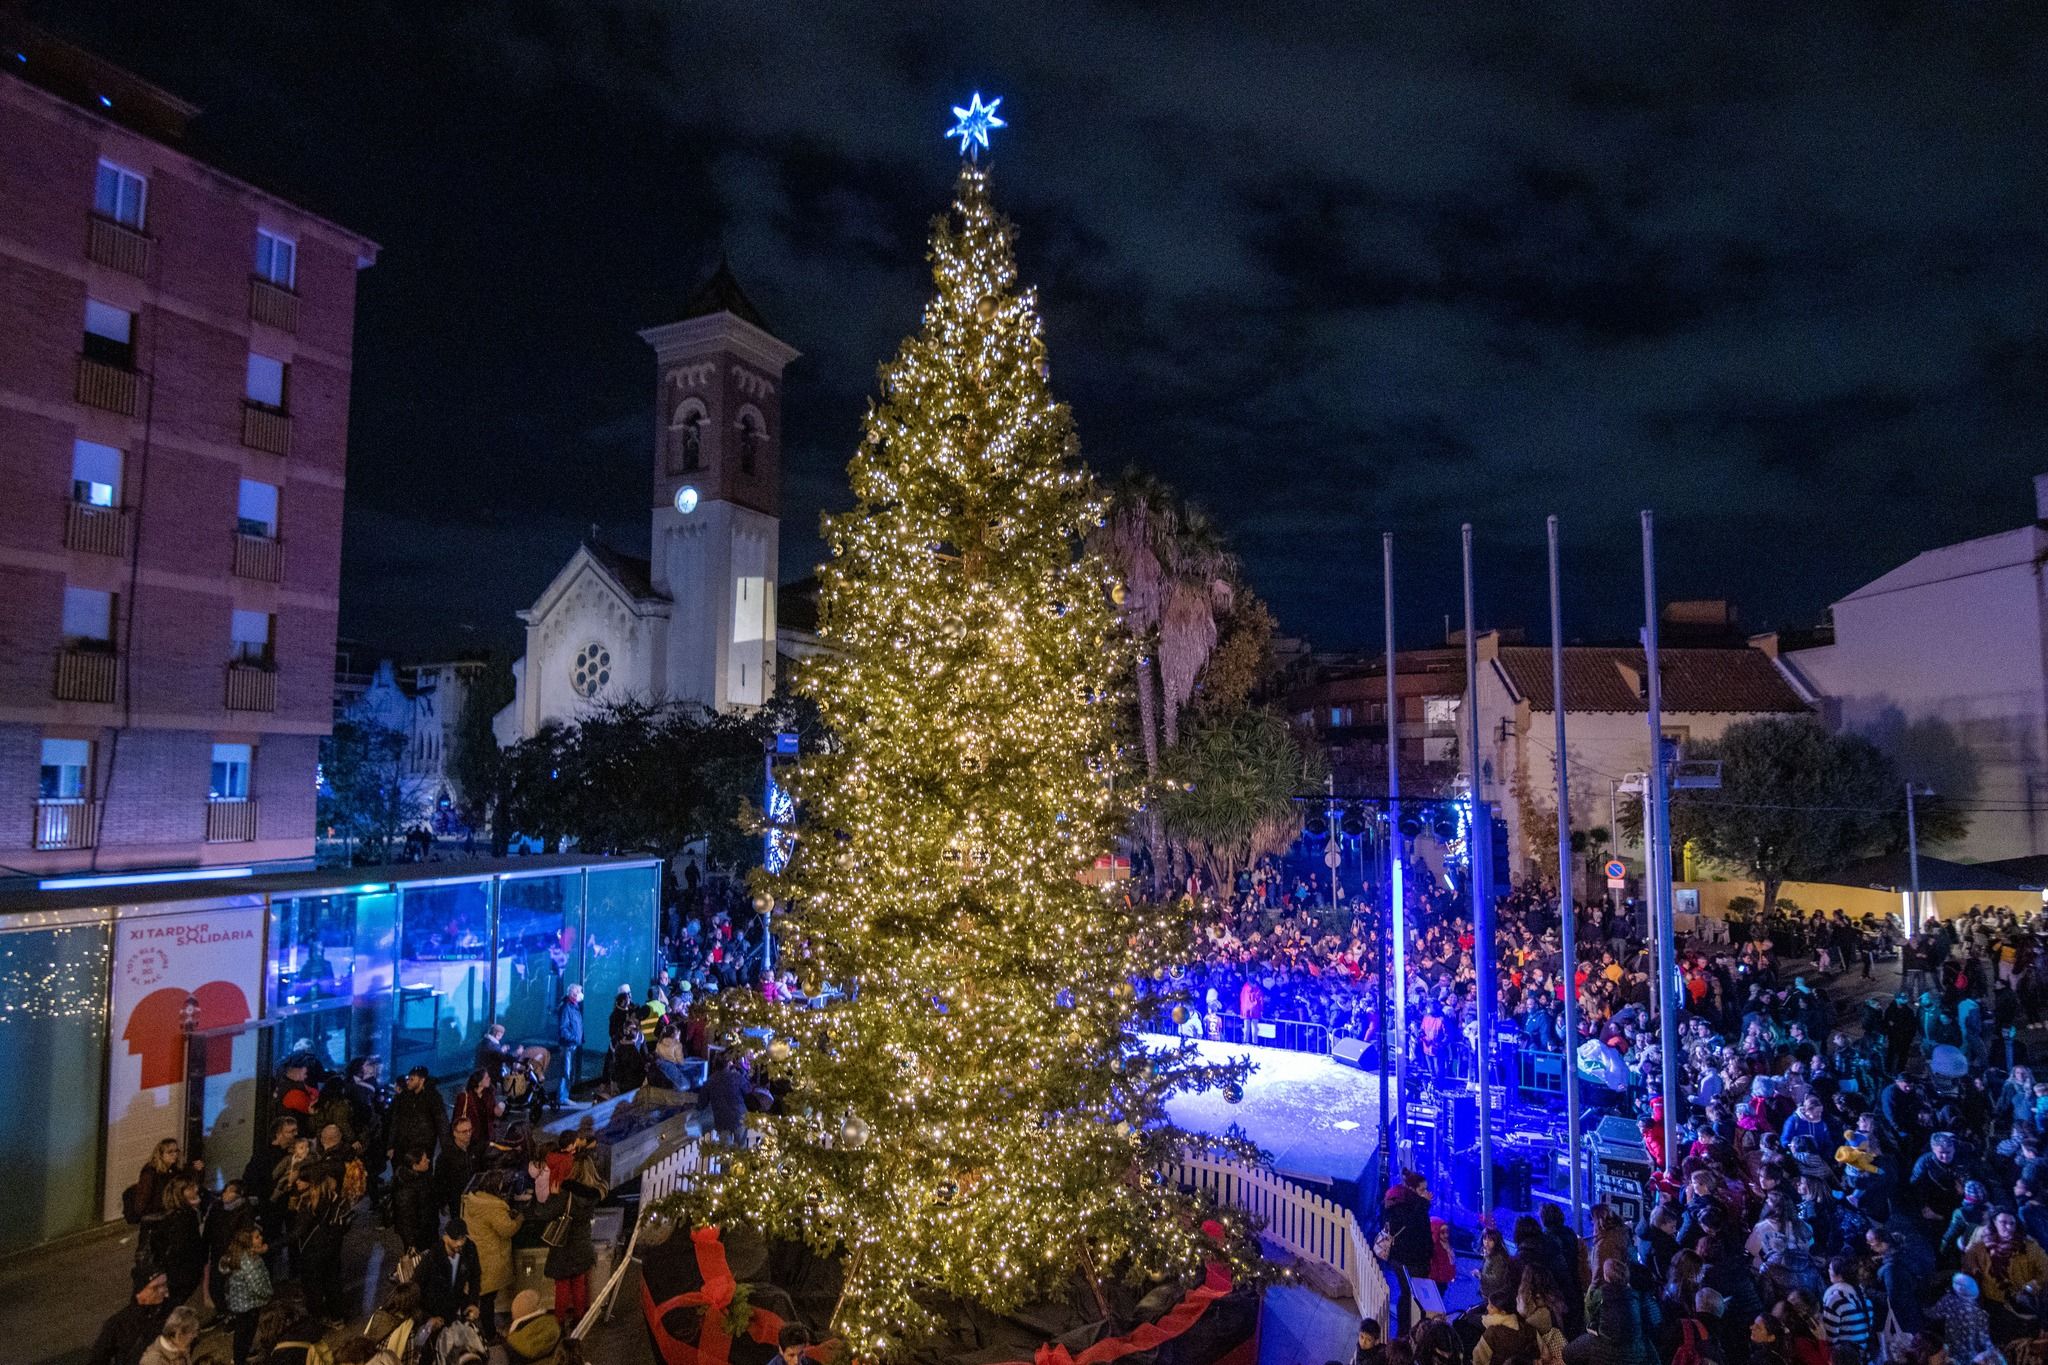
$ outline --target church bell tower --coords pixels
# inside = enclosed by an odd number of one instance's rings
[[[650,579],[653,589],[673,602],[665,641],[668,696],[723,711],[761,706],[772,694],[775,682],[781,446],[780,393],[784,368],[800,353],[773,336],[722,260],[716,274],[691,298],[680,321],[642,331],[658,362]]]

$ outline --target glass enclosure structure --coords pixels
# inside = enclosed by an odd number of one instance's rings
[[[504,1022],[509,1042],[556,1048],[556,1007],[571,982],[586,987],[586,1047],[602,1052],[606,1003],[621,982],[641,997],[652,974],[658,930],[659,862],[564,855],[252,876],[219,882],[0,893],[0,1091],[10,1098],[0,1124],[0,1254],[37,1245],[119,1216],[119,1196],[156,1140],[178,1137],[217,1173],[239,1171],[271,1115],[272,1084],[285,1057],[306,1053],[337,1073],[358,1056],[378,1058],[388,1081],[423,1065],[442,1083],[466,1078],[488,1025]]]

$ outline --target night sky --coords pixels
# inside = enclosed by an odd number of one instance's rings
[[[1288,630],[1327,648],[1372,643],[1379,633],[1379,531],[1398,532],[1404,641],[1424,643],[1457,606],[1458,523],[1478,525],[1481,617],[1542,632],[1542,519],[1565,517],[1569,635],[1616,636],[1640,613],[1635,510],[1656,507],[1666,596],[1731,596],[1754,626],[1811,623],[1827,603],[1922,549],[2027,521],[2031,474],[2048,468],[2048,7],[2007,3],[1357,5],[1127,4],[686,4],[631,0],[464,4],[425,0],[32,5],[44,22],[205,107],[204,136],[228,158],[384,245],[360,290],[343,589],[343,633],[412,657],[516,640],[515,621],[593,521],[620,547],[645,551],[653,360],[635,329],[670,320],[722,250],[776,332],[804,352],[786,385],[785,578],[810,571],[818,510],[837,505],[875,367],[919,321],[927,220],[946,204],[955,157],[940,135],[971,89],[1003,97],[994,193],[1021,226],[1020,264],[1045,306],[1055,388],[1075,407],[1086,458],[1098,469],[1151,468],[1212,509]]]

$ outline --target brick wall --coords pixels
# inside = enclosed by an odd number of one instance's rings
[[[375,246],[115,123],[0,73],[0,318],[0,850],[28,848],[40,738],[53,733],[96,736],[106,804],[98,853],[35,854],[37,871],[70,864],[186,863],[219,855],[202,844],[211,743],[223,738],[259,744],[260,857],[310,854],[318,735],[331,716],[355,275]],[[119,706],[55,703],[51,690],[65,582],[113,590],[121,602],[124,675],[132,679],[132,713]],[[147,374],[147,406],[134,418],[87,407],[73,398],[87,296],[137,312],[136,366]],[[132,516],[132,559],[67,550],[64,535],[73,443],[81,437],[125,451],[123,501]],[[149,272],[140,278],[89,261],[86,248],[96,166],[101,157],[148,176]],[[277,616],[278,707],[275,713],[228,713],[224,702],[232,611],[239,607]],[[278,485],[285,569],[281,585],[236,577],[230,571],[237,498],[243,477]],[[245,367],[251,347],[291,363],[292,451],[285,457],[241,445]],[[248,320],[257,226],[295,239],[300,310],[296,334],[259,326]]]

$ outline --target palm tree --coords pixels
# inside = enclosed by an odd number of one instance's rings
[[[1140,733],[1148,780],[1157,780],[1160,754],[1157,727],[1158,698],[1153,653],[1164,613],[1167,583],[1161,548],[1171,536],[1178,519],[1177,499],[1163,483],[1151,476],[1129,469],[1112,492],[1106,523],[1096,538],[1097,546],[1115,569],[1124,592],[1119,606],[1123,623],[1137,645],[1136,683]]]
[[[1229,609],[1236,566],[1212,522],[1156,477],[1129,469],[1112,492],[1108,514],[1095,542],[1116,571],[1122,586],[1121,618],[1138,646],[1136,676],[1138,723],[1148,782],[1156,791],[1163,754],[1179,743],[1180,716],[1218,639],[1218,613]],[[1144,818],[1141,836],[1158,861],[1162,853],[1172,873],[1173,849],[1165,841],[1155,809]]]
[[[1160,679],[1163,702],[1161,724],[1163,747],[1170,751],[1179,741],[1179,714],[1192,697],[1199,674],[1215,648],[1219,636],[1218,617],[1230,609],[1236,565],[1214,524],[1197,508],[1185,506],[1172,533],[1160,547],[1164,576],[1164,601],[1159,630]]]

